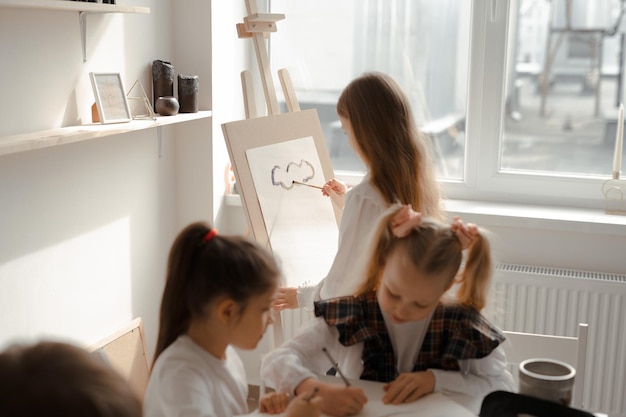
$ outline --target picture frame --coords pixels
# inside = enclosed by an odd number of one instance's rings
[[[132,120],[132,116],[125,91],[123,85],[120,73],[100,73],[90,72],[90,78],[94,93],[99,119],[101,124],[130,122]]]

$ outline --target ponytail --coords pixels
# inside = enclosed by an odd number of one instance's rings
[[[244,308],[250,297],[264,293],[276,285],[279,275],[279,269],[271,254],[255,243],[242,237],[218,235],[216,231],[205,224],[197,222],[188,226],[180,232],[173,244],[169,255],[166,280],[160,308],[159,331],[153,365],[158,360],[159,355],[181,335],[186,332],[193,318],[204,317],[206,313],[206,307],[213,301],[222,296],[230,297]]]
[[[460,303],[476,310],[480,311],[486,306],[488,289],[492,273],[492,262],[489,242],[480,232],[473,243],[468,250],[468,254],[466,263],[461,275],[460,284],[457,293],[457,298]]]

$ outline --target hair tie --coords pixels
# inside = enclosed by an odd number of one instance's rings
[[[395,215],[392,219],[391,224],[391,231],[396,238],[403,238],[409,235],[410,231],[414,228],[420,226],[422,221],[422,214],[413,210],[411,205],[404,205]]]
[[[469,223],[465,224],[459,217],[455,217],[451,226],[451,230],[456,236],[460,243],[463,250],[467,249],[472,246],[476,239],[479,233],[477,226],[473,223]]]
[[[209,230],[203,238],[202,242],[205,243],[209,241],[213,238],[218,234],[216,229],[214,228],[210,230]]]

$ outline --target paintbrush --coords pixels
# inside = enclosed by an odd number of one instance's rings
[[[297,184],[307,186],[313,188],[319,189],[323,189],[323,187],[318,186],[310,184],[308,184],[301,182],[296,181],[292,181],[293,184]]]

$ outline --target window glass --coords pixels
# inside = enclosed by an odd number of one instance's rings
[[[526,172],[581,176],[605,176],[611,174],[619,104],[622,100],[623,52],[624,37],[620,29],[620,13],[621,5],[619,0],[519,0],[516,7],[511,7],[509,21],[509,54],[505,98],[504,132],[502,138],[500,167],[502,172]]]
[[[270,12],[285,14],[286,18],[278,23],[278,32],[270,36],[270,56],[272,69],[288,68],[301,109],[317,108],[335,172],[363,172],[365,168],[349,147],[340,126],[335,109],[337,99],[343,88],[354,78],[367,71],[377,70],[387,73],[398,81],[410,98],[417,124],[430,139],[440,178],[463,179],[465,147],[465,130],[470,32],[471,3],[466,0],[317,0],[313,2],[271,0]]]

